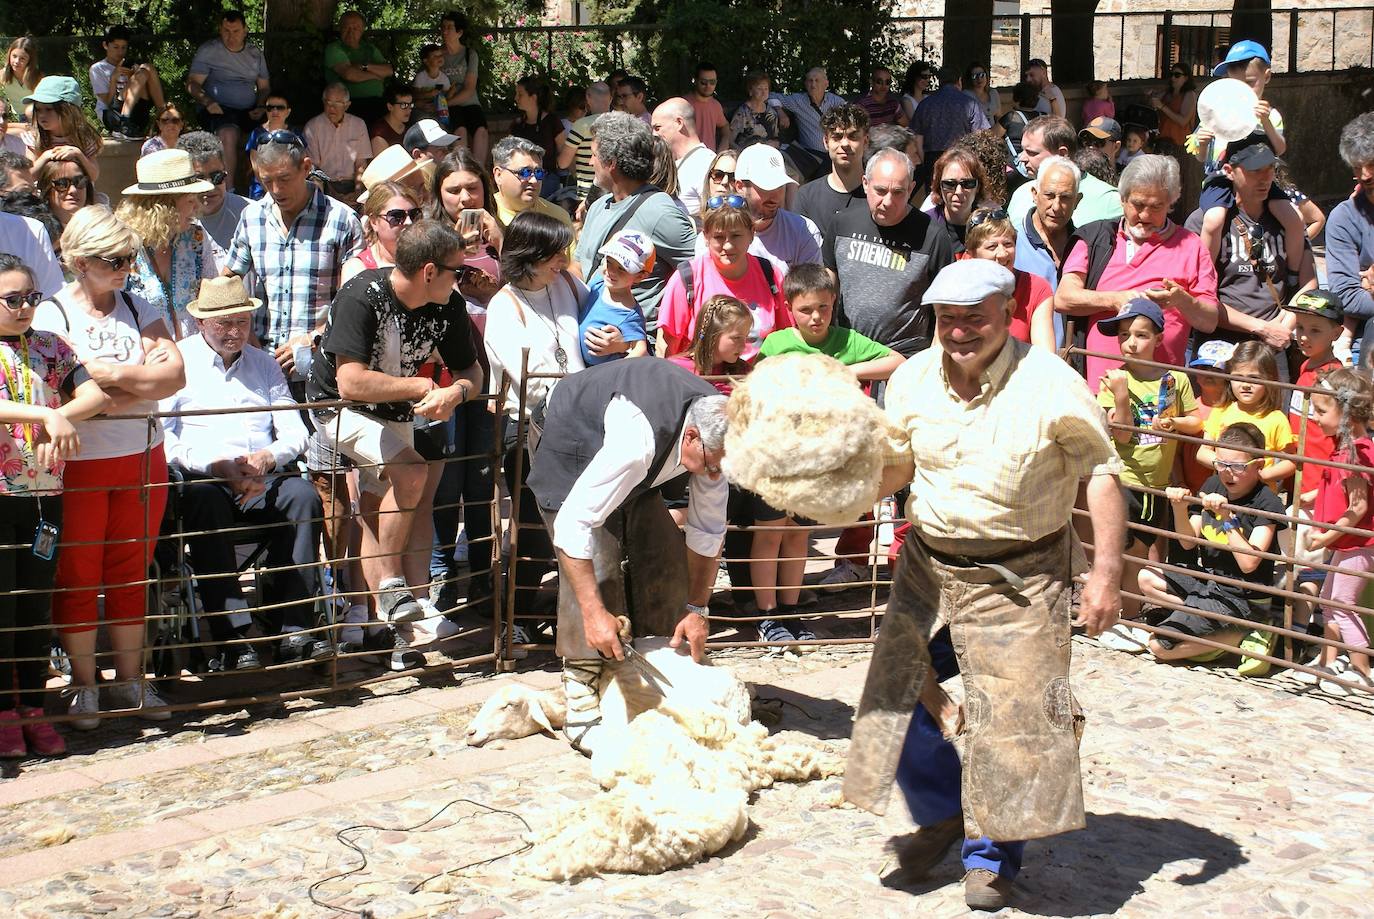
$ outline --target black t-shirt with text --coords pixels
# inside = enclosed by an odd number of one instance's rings
[[[338,357],[352,358],[366,364],[368,369],[397,377],[413,377],[436,350],[447,366],[457,374],[477,361],[470,321],[462,295],[454,291],[447,303],[430,303],[410,311],[396,297],[390,281],[391,267],[363,271],[341,288],[332,303],[319,357],[312,364],[307,392],[312,401],[339,399],[336,372]],[[361,410],[383,420],[409,422],[413,417],[412,402],[400,402],[363,406]]]
[[[1273,561],[1263,560],[1253,572],[1247,573],[1240,570],[1236,555],[1230,550],[1227,535],[1222,531],[1220,520],[1209,511],[1201,509],[1200,535],[1204,542],[1197,544],[1198,560],[1203,570],[1235,579],[1269,585],[1273,583]],[[1261,483],[1250,493],[1240,498],[1225,498],[1231,504],[1276,514],[1286,514],[1286,508],[1273,490]],[[1257,515],[1238,512],[1233,516],[1242,535],[1249,541],[1254,528],[1271,524],[1280,530],[1285,523]],[[1198,494],[1216,493],[1226,496],[1227,492],[1219,477],[1213,474],[1202,486]],[[1272,543],[1268,551],[1276,551]],[[1256,598],[1268,595],[1256,594]]]

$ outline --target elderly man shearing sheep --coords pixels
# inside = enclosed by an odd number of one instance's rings
[[[1095,636],[1119,617],[1124,521],[1118,474],[1121,465],[1106,429],[1104,416],[1082,379],[1053,354],[1008,337],[1015,278],[994,261],[965,259],[944,267],[921,299],[934,310],[937,346],[915,356],[894,374],[887,389],[886,410],[895,427],[883,489],[911,484],[906,516],[914,523],[900,554],[883,629],[876,645],[856,721],[844,788],[850,802],[882,814],[895,776],[920,829],[899,852],[901,865],[915,878],[937,865],[957,840],[963,839],[966,903],[977,910],[1002,908],[1020,864],[1023,842],[1085,826],[1077,740],[1082,717],[1070,689],[1070,577],[1087,566],[1069,523],[1079,481],[1086,478],[1096,557],[1075,622]],[[948,624],[965,691],[962,765],[946,734],[957,732],[958,712],[938,703],[928,644]]]
[[[665,360],[627,359],[593,367],[563,379],[547,398],[528,482],[553,537],[560,578],[556,651],[564,660],[563,679],[567,700],[565,735],[576,750],[591,754],[601,717],[598,680],[606,661],[624,659],[616,615],[627,615],[636,636],[671,635],[673,648],[687,642],[696,661],[703,658],[708,630],[708,603],[726,527],[727,482],[721,474],[726,423],[724,398],[712,384]],[[684,537],[664,505],[661,487],[690,475],[690,494]]]

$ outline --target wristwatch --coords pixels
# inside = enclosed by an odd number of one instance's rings
[[[687,612],[697,615],[704,619],[709,618],[709,607],[705,605],[696,605],[689,602],[684,605]]]

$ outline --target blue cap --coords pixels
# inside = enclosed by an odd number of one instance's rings
[[[1193,359],[1187,364],[1191,368],[1198,367],[1215,369],[1222,368],[1230,359],[1236,347],[1235,343],[1223,340],[1210,340],[1199,346]]]
[[[41,79],[30,94],[23,98],[23,104],[33,103],[52,104],[63,102],[78,106],[83,104],[79,85],[75,79],[69,76],[46,76]]]
[[[1161,333],[1165,327],[1163,314],[1161,308],[1151,300],[1141,297],[1136,297],[1123,305],[1116,316],[1098,321],[1097,326],[1098,330],[1104,334],[1111,335],[1116,335],[1120,324],[1136,317],[1144,317],[1150,320]]]
[[[1213,71],[1213,77],[1225,77],[1229,64],[1243,63],[1255,58],[1261,59],[1266,65],[1271,65],[1271,60],[1268,50],[1261,44],[1252,40],[1243,40],[1232,45],[1223,61],[1216,66]]]

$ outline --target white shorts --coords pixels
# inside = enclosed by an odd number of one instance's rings
[[[360,490],[380,495],[386,493],[388,486],[381,480],[385,467],[399,455],[413,448],[414,427],[412,422],[386,421],[374,418],[353,409],[342,409],[338,417],[327,422],[316,422],[322,448],[337,450],[355,463],[358,469]]]

